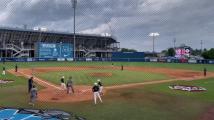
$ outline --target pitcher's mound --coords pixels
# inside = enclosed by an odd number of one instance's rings
[[[104,72],[99,72],[101,73],[97,72],[95,73],[89,73],[89,76],[96,77],[111,77],[112,75],[112,73]]]

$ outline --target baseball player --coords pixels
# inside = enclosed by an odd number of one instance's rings
[[[37,95],[37,89],[35,85],[33,85],[31,90],[30,91],[30,100],[29,104],[30,104],[34,106],[35,101],[36,103]]]
[[[204,77],[206,77],[207,73],[207,69],[205,67],[204,69]]]
[[[100,95],[103,95],[103,85],[100,79],[98,79],[97,82],[98,82],[99,90]]]
[[[121,65],[121,71],[123,71],[124,67],[125,66]]]
[[[97,96],[102,104],[102,100],[99,92],[99,85],[96,83],[94,83],[94,87],[93,85],[92,89],[94,100],[95,105],[97,102]]]
[[[111,67],[113,68],[114,67],[114,63],[112,63]]]
[[[64,81],[65,77],[63,75],[60,81],[61,81],[61,87],[64,91],[66,89],[65,80]]]
[[[2,75],[5,75],[6,73],[6,68],[4,66],[2,70]]]
[[[70,94],[71,92],[74,93],[73,83],[72,78],[73,77],[69,77],[69,81],[68,79],[66,86],[67,86],[67,94]]]
[[[33,77],[31,77],[28,81],[28,92],[29,94],[33,86]]]
[[[15,68],[15,72],[18,72],[18,65],[16,63]]]

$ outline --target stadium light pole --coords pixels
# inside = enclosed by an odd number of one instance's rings
[[[60,58],[62,58],[62,42],[60,42]]]
[[[174,49],[176,49],[176,39],[175,37],[173,41],[174,45]]]
[[[153,41],[153,57],[155,57],[155,48],[154,44],[155,40],[155,37],[159,36],[160,34],[156,32],[157,33],[150,33],[149,36],[152,37]]]
[[[74,14],[73,18],[74,16],[73,25],[73,30],[74,30],[73,32],[74,36],[73,34],[74,44],[73,42],[74,46],[73,44],[74,48],[74,61],[76,57],[76,12],[77,0],[71,0],[72,6],[74,10],[73,16]]]
[[[203,51],[203,41],[202,39],[200,45],[201,43],[201,55]]]

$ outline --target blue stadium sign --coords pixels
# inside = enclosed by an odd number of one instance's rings
[[[71,114],[67,113],[63,111],[53,110],[48,110],[42,111],[44,110],[27,109],[23,109],[7,108],[0,108],[0,120],[68,120],[72,117]],[[75,118],[74,120],[76,120]]]
[[[38,52],[38,57],[41,58],[73,58],[73,45],[68,43],[38,43],[38,50],[37,54]]]

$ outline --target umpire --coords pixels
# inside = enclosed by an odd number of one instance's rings
[[[29,77],[31,78],[28,80],[28,92],[29,94],[33,86],[33,77]]]
[[[69,77],[69,80],[67,82],[67,86],[66,84],[67,90],[67,94],[70,94],[72,90],[72,93],[74,93],[74,89],[73,84],[72,77]]]

